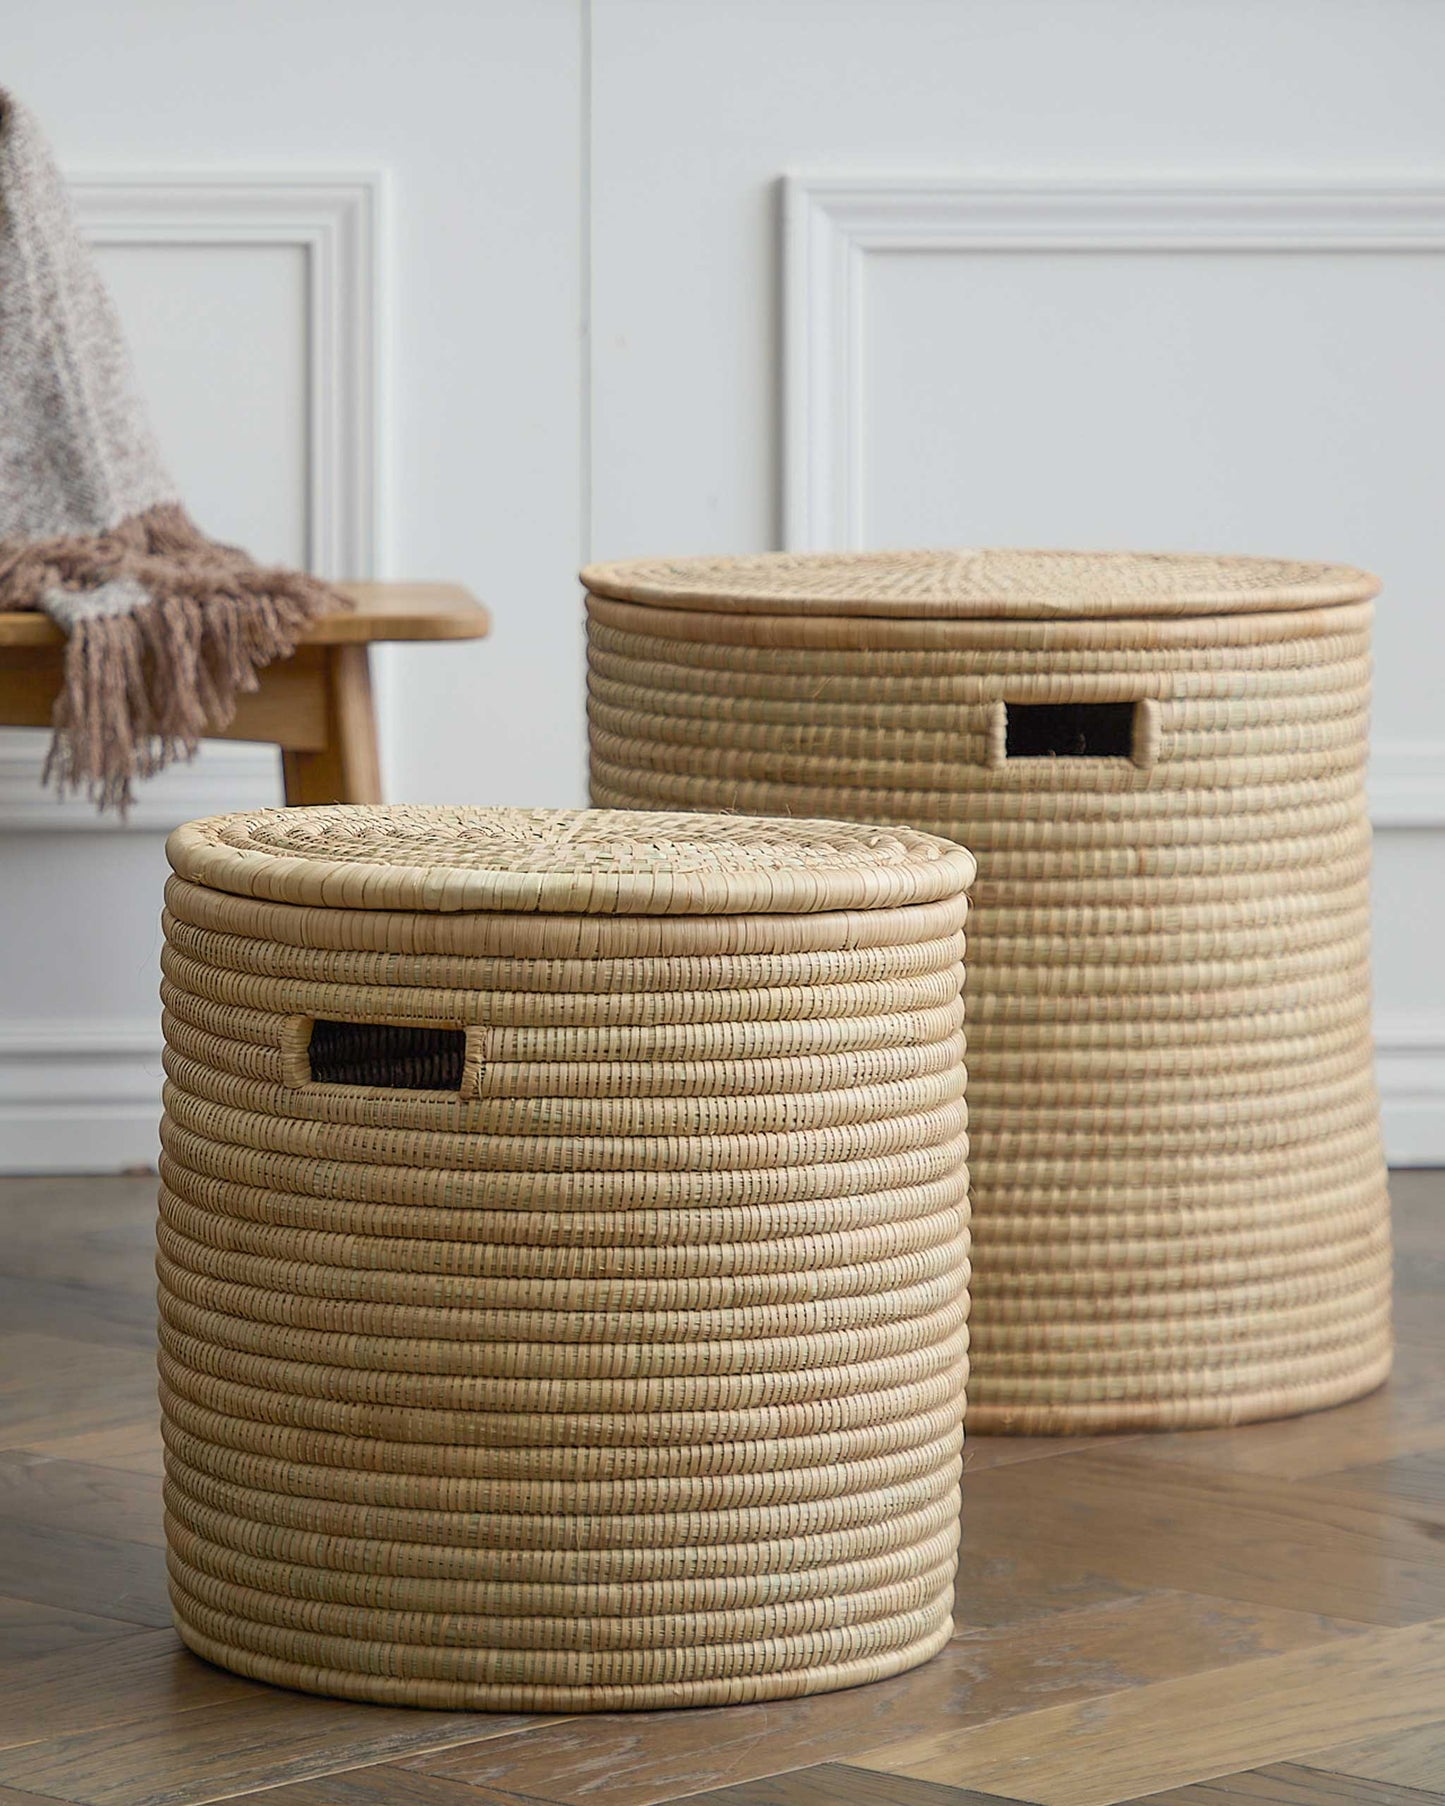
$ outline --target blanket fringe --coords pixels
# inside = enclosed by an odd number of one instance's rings
[[[152,775],[178,759],[193,757],[202,738],[230,723],[240,694],[257,689],[257,670],[292,651],[315,615],[351,606],[332,586],[298,571],[257,566],[244,551],[206,539],[178,503],[150,507],[103,534],[0,544],[0,607],[39,609],[56,590],[82,596],[107,584],[129,579],[147,598],[122,612],[86,613],[82,601],[70,626],[63,688],[56,702],[45,779],[60,791],[85,790],[101,809],[127,810],[134,780]]]

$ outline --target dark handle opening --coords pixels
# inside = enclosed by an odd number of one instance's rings
[[[380,1087],[394,1090],[459,1091],[462,1082],[466,1053],[466,1032],[461,1028],[375,1022],[363,1023],[317,1018],[312,1024],[308,1050],[310,1082]]]
[[[1082,757],[1135,759],[1136,704],[1130,701],[1023,704],[1010,702],[1005,703],[1005,755],[1006,759]]]

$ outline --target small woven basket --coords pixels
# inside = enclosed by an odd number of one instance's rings
[[[1323,1407],[1371,1390],[1389,1371],[1389,1231],[1369,1022],[1367,748],[1372,578],[1354,569],[1257,559],[1050,553],[955,552],[780,556],[606,565],[587,570],[593,801],[632,808],[697,808],[903,821],[965,841],[979,856],[969,947],[974,1255],[970,1429],[1042,1433],[1229,1423]]]
[[[168,1558],[177,1628],[197,1654],[251,1677],[316,1692],[425,1707],[560,1711],[713,1704],[796,1695],[878,1679],[927,1660],[950,1636],[966,1356],[968,1245],[960,984],[969,853],[909,829],[599,812],[328,808],[217,817],[172,835],[163,956],[167,1080],[159,1248]]]

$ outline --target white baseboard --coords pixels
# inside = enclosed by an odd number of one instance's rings
[[[1445,825],[1445,741],[1420,741],[1384,739],[1374,744],[1369,771],[1370,814],[1375,828],[1438,829]]]
[[[1392,1166],[1445,1166],[1445,1016],[1438,1011],[1383,1014],[1376,1024],[1377,1071],[1381,1095],[1383,1131],[1387,1154]]]
[[[0,1171],[7,1173],[109,1173],[155,1164],[160,1111],[161,1037],[155,1020],[26,1022],[17,1020],[0,1024]]]
[[[154,1164],[160,1111],[161,1039],[153,1021],[91,1022],[77,1020],[58,1023],[0,1022],[0,1173],[108,1173]],[[1385,1149],[1392,1166],[1445,1166],[1445,1013],[1420,1012],[1383,1015],[1376,1028]]]

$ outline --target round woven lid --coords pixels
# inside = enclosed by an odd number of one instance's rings
[[[956,550],[762,554],[753,556],[639,560],[590,566],[581,573],[585,587],[597,596],[670,608],[761,614],[958,618],[1136,617],[1266,612],[1335,605],[1368,599],[1377,593],[1380,582],[1368,573],[1348,566],[1253,557],[1068,551],[962,549]]]
[[[955,843],[904,827],[879,827],[828,821],[620,811],[337,805],[242,813],[194,822],[174,831],[167,842],[168,859],[179,877],[235,895],[308,905],[421,912],[504,911],[622,915],[709,915],[891,908],[957,895],[972,882],[973,856]]]

